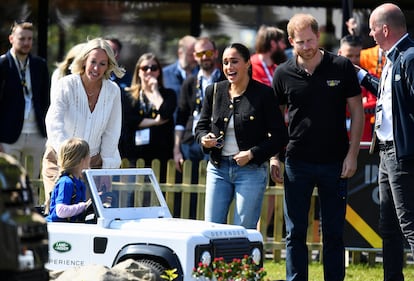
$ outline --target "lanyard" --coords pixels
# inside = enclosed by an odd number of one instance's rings
[[[201,111],[202,104],[204,96],[205,89],[206,89],[208,85],[215,82],[220,80],[220,70],[216,69],[214,69],[209,78],[205,77],[200,70],[197,76],[196,93],[195,100],[195,104],[193,114],[194,117],[198,115]],[[203,85],[203,81],[205,82]]]
[[[21,84],[23,88],[23,91],[26,96],[29,96],[30,94],[27,86],[26,77],[26,71],[28,63],[28,59],[27,57],[23,66],[22,66],[21,62],[16,58],[20,73]]]
[[[273,77],[270,72],[267,66],[263,60],[261,61],[262,63],[262,65],[265,71],[267,77],[270,84],[272,84]]]
[[[387,60],[383,70],[383,74],[381,78],[380,91],[380,97],[379,97],[382,104],[382,102],[385,90],[386,82],[388,77],[389,71],[392,71],[392,65],[391,61]]]
[[[25,109],[24,118],[28,120],[30,112],[32,105],[32,95],[28,88],[26,78],[26,72],[28,64],[28,59],[27,57],[23,66],[16,56],[16,63],[19,69],[19,72],[25,100]]]
[[[377,101],[376,108],[375,125],[375,129],[377,133],[386,134],[387,130],[383,131],[384,129],[380,132],[380,129],[383,124],[384,109],[387,110],[387,104],[384,104],[385,100],[385,94],[387,81],[388,77],[390,71],[392,71],[392,65],[391,61],[387,60],[382,72],[380,83],[379,98]]]
[[[195,112],[197,112],[196,114],[200,113],[201,109],[202,102],[203,98],[203,90],[202,79],[203,81],[202,76],[200,76],[197,82],[196,89],[196,97]],[[194,113],[193,114],[194,116]]]

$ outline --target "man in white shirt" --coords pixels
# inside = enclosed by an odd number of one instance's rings
[[[379,6],[372,13],[369,21],[370,33],[380,48],[387,52],[387,62],[383,69],[380,82],[373,76],[361,70],[358,74],[362,79],[361,84],[373,92],[378,92],[376,111],[375,133],[373,143],[375,148],[379,148],[380,157],[379,176],[380,211],[380,230],[383,241],[383,257],[384,281],[404,281],[403,273],[405,236],[414,255],[414,191],[413,187],[414,179],[414,121],[413,117],[414,99],[414,92],[412,82],[414,78],[414,41],[408,36],[404,14],[399,7],[393,4],[388,3]]]

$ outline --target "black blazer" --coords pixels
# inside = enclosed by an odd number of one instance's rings
[[[209,85],[206,90],[206,95],[204,99],[201,116],[196,128],[196,141],[201,144],[201,138],[210,132],[214,133],[217,136],[224,134],[224,139],[226,138],[225,133],[231,116],[234,115],[234,124],[236,137],[238,146],[241,151],[249,150],[250,149],[254,157],[251,161],[256,164],[261,164],[266,161],[272,156],[282,151],[287,142],[287,129],[282,116],[276,96],[271,88],[255,80],[251,79],[244,94],[236,98],[232,104],[229,95],[230,82],[226,81],[218,82],[213,107],[213,93],[214,85]],[[210,161],[216,166],[220,165],[221,157],[221,149],[217,148],[208,149],[202,148],[206,152],[210,152]]]
[[[123,122],[120,142],[119,147],[122,158],[126,158],[133,160],[140,158],[149,159],[168,159],[172,158],[173,147],[174,143],[174,125],[173,114],[176,108],[176,96],[174,90],[167,88],[160,88],[159,91],[164,100],[158,111],[154,109],[147,112],[144,112],[141,108],[140,102],[135,100],[129,92],[122,96]],[[154,118],[158,114],[169,121],[161,125],[149,127],[150,131],[150,143],[146,145],[138,146],[135,145],[135,132],[140,129],[138,127],[144,118]]]
[[[23,90],[19,73],[14,60],[9,50],[8,52],[0,57],[0,142],[7,143],[12,143],[16,142],[20,135],[22,130],[24,120],[25,102]],[[32,100],[35,112],[36,120],[40,133],[46,138],[45,118],[50,102],[50,79],[46,61],[40,57],[29,55],[31,83],[33,96]]]

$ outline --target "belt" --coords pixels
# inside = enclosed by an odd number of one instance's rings
[[[229,155],[231,156],[221,156],[221,162],[223,162],[221,163],[226,162],[230,164],[236,164],[236,161],[233,159],[234,155]]]
[[[379,150],[383,151],[388,150],[394,148],[394,142],[392,141],[379,141]]]
[[[234,155],[225,155],[227,156],[221,155],[221,159],[231,159],[229,160],[233,159]]]
[[[221,159],[224,160],[230,160],[228,161],[235,160],[233,159],[234,155],[231,155],[227,156],[221,156]]]

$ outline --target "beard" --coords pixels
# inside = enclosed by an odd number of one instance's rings
[[[208,71],[208,72],[213,70],[215,68],[215,64],[214,60],[208,59],[201,61],[200,64],[200,68],[204,70],[204,71]]]
[[[319,49],[318,48],[314,48],[312,49],[296,51],[296,54],[301,57],[305,60],[310,60],[315,57]]]
[[[14,49],[16,54],[20,55],[21,56],[25,56],[29,54],[31,50],[31,45],[30,47],[28,46],[23,46],[19,48],[16,48]]]
[[[278,49],[272,53],[271,56],[272,61],[277,65],[278,65],[286,61],[287,59],[287,57],[283,49]]]

